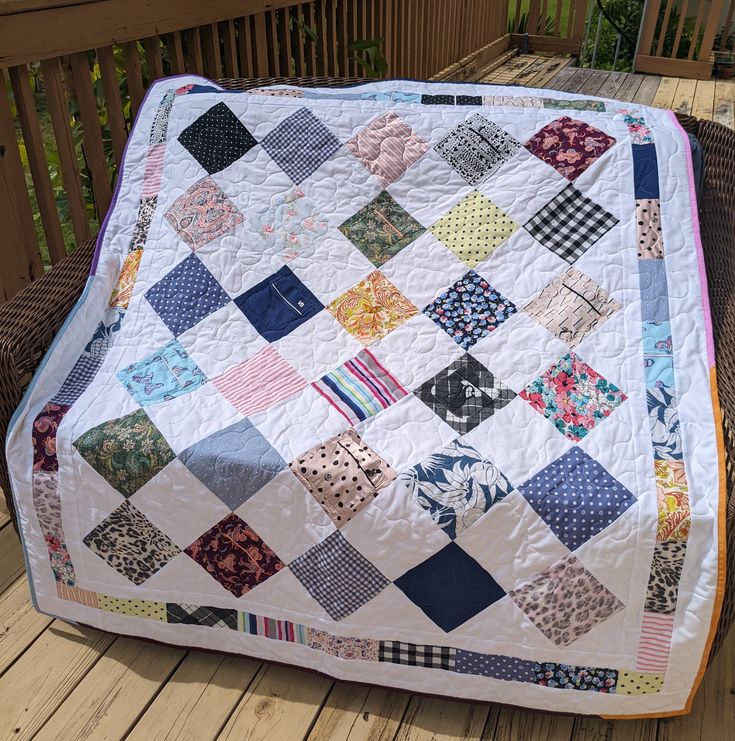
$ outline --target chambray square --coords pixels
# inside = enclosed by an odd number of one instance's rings
[[[181,132],[177,139],[202,166],[210,174],[221,171],[241,157],[257,144],[254,137],[225,103],[220,101]]]
[[[231,299],[218,282],[196,255],[192,254],[180,263],[145,293],[145,298],[171,332],[176,337],[228,303]]]
[[[290,178],[297,185],[305,180],[333,155],[340,146],[340,142],[324,123],[306,108],[301,108],[276,126],[262,141],[263,148]]]
[[[325,307],[287,266],[283,266],[280,270],[254,286],[234,300],[238,307],[264,339],[270,342],[276,341],[287,335],[321,311]]]
[[[286,467],[285,461],[248,419],[244,419],[197,442],[179,454],[179,458],[191,473],[195,476],[226,505],[232,510],[236,509],[256,493]]]
[[[441,550],[395,580],[394,584],[441,629],[446,632],[451,632],[491,605],[505,596],[505,591],[485,569],[453,540]]]
[[[466,350],[497,328],[517,310],[516,306],[472,269],[467,274],[436,298],[433,302],[423,309],[423,313],[442,329],[461,347]]]

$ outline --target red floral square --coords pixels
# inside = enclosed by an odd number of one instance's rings
[[[211,528],[185,549],[185,553],[201,566],[226,589],[239,598],[286,566],[268,545],[238,516],[232,513]]]
[[[564,116],[551,122],[537,132],[524,146],[528,151],[548,164],[569,180],[573,181],[615,144],[616,140],[602,131],[584,122]]]

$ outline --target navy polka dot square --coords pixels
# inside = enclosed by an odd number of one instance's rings
[[[292,180],[297,185],[314,173],[341,145],[339,141],[326,125],[306,108],[301,108],[276,126],[262,141],[262,146],[271,157]]]
[[[324,308],[322,304],[288,267],[284,266],[280,270],[254,286],[235,299],[235,303],[259,333],[271,343],[285,336],[317,314]]]
[[[179,135],[178,140],[197,160],[208,173],[212,174],[223,170],[241,157],[257,144],[254,137],[225,103],[218,103],[197,119]]]
[[[574,447],[518,488],[531,506],[566,547],[573,551],[610,525],[624,512],[637,501],[635,496],[614,478],[597,462],[578,447]]]
[[[175,337],[194,326],[207,316],[227,304],[231,299],[213,276],[196,256],[192,254],[180,263],[157,283],[152,286],[145,294],[146,299]]]

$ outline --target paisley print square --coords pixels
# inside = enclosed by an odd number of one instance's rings
[[[241,597],[286,566],[268,545],[237,515],[231,513],[194,541],[183,551],[189,556],[227,590],[237,597]]]
[[[173,541],[156,527],[137,509],[129,501],[125,501],[98,525],[84,537],[83,542],[92,551],[129,580],[138,585],[142,584],[181,552]]]
[[[70,404],[60,404],[48,402],[34,420],[32,434],[34,458],[33,463],[33,472],[45,471],[50,472],[58,470],[58,460],[56,452],[56,433],[66,413],[70,408]]]
[[[608,381],[572,352],[563,357],[541,376],[530,383],[520,392],[519,396],[529,402],[534,409],[543,415],[563,434],[571,440],[578,442],[614,411],[627,397],[618,387]]]
[[[346,143],[347,149],[386,187],[397,179],[417,160],[428,150],[428,146],[411,128],[403,119],[391,112],[387,112],[374,120]]]
[[[216,104],[181,132],[178,138],[179,142],[191,153],[209,174],[221,171],[241,157],[257,144],[256,140],[227,105],[221,102]]]
[[[406,212],[391,196],[387,191],[383,191],[368,204],[342,224],[338,229],[378,268],[424,233],[424,227]]]
[[[477,191],[473,191],[430,227],[430,232],[443,243],[469,267],[474,267],[485,259],[517,231],[519,226],[512,218],[485,196]]]
[[[219,237],[232,232],[237,225],[243,223],[243,216],[215,181],[209,176],[196,183],[175,200],[165,215],[166,220],[185,242],[194,250],[203,247]]]
[[[452,539],[475,523],[494,505],[513,491],[513,486],[501,471],[491,462],[482,458],[474,448],[460,441],[455,441],[400,476],[402,481],[407,484],[418,504],[428,512],[436,524]]]
[[[442,329],[461,347],[466,350],[492,331],[496,329],[517,310],[516,306],[472,269],[467,274],[436,298],[433,302],[423,309],[424,313]]]
[[[524,311],[536,321],[573,348],[611,317],[621,306],[601,287],[590,278],[573,267],[569,268],[547,285],[529,304],[524,307]]]
[[[125,497],[130,497],[174,459],[175,455],[166,441],[143,409],[139,409],[127,415],[101,424],[89,430],[76,439],[73,444],[88,464],[94,468],[105,480]]]
[[[326,308],[344,328],[364,345],[368,346],[388,334],[418,313],[418,309],[379,271],[374,271],[331,303]]]
[[[538,131],[524,146],[528,151],[552,167],[563,176],[572,181],[585,171],[615,144],[616,140],[602,131],[584,122],[564,116],[551,122]]]
[[[508,594],[534,625],[551,641],[557,646],[562,647],[569,645],[615,613],[624,608],[623,603],[590,573],[576,557],[571,554],[539,574],[533,579],[511,590]]]

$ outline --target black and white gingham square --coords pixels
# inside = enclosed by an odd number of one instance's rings
[[[306,589],[322,606],[334,620],[340,620],[351,614],[379,594],[389,583],[388,579],[350,544],[338,530],[291,563],[290,568]]]
[[[54,398],[53,402],[59,404],[74,404],[90,384],[97,373],[102,363],[102,358],[93,357],[85,352],[79,358]]]
[[[431,668],[450,670],[455,668],[456,648],[425,645],[420,645],[395,641],[380,641],[379,648],[379,661]]]
[[[236,630],[238,623],[236,610],[231,609],[184,604],[166,603],[167,622],[200,625],[211,627],[222,627]]]
[[[560,193],[530,219],[525,225],[525,229],[544,246],[569,263],[571,265],[608,231],[618,223],[618,219],[600,206],[585,196],[570,183]]]
[[[262,146],[271,157],[297,185],[314,173],[341,146],[340,142],[324,123],[306,108],[301,108],[276,126],[262,141]]]

